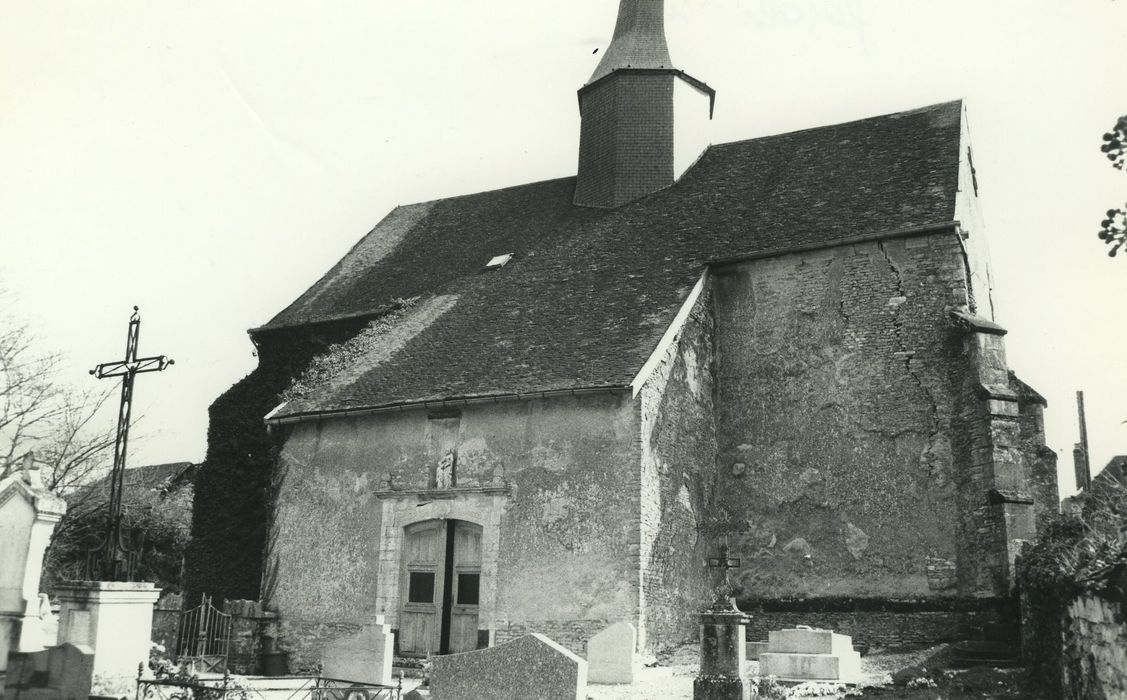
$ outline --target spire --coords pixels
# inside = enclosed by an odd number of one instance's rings
[[[611,42],[588,82],[592,83],[617,69],[626,68],[646,68],[650,69],[671,68],[672,64],[664,31],[664,0],[621,0],[613,37]]]
[[[578,93],[581,117],[579,160],[574,200],[575,205],[602,208],[615,208],[672,185],[707,147],[707,122],[711,118],[714,90],[672,66],[664,30],[664,0],[621,0],[613,38],[587,84]]]

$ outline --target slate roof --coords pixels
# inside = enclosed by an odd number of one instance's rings
[[[961,102],[952,102],[848,123],[712,146],[676,185],[610,211],[573,206],[574,177],[398,207],[306,293],[253,334],[265,341],[266,331],[376,312],[398,299],[457,299],[420,331],[371,357],[370,366],[351,367],[347,384],[290,404],[274,415],[355,409],[418,401],[575,388],[628,385],[651,353],[708,261],[953,221],[959,164]],[[488,259],[502,253],[514,253],[512,261],[498,271],[482,271]]]

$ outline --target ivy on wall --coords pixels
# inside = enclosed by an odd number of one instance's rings
[[[315,358],[324,354],[358,334],[374,316],[378,318],[398,310],[399,304],[392,304],[372,315],[364,318],[258,332],[254,338],[258,346],[259,366],[218,398],[209,409],[208,449],[206,459],[197,476],[192,524],[192,539],[186,555],[185,572],[186,605],[192,605],[204,592],[220,599],[258,599],[263,575],[263,556],[272,504],[271,485],[278,440],[267,432],[263,417],[273,409]]]

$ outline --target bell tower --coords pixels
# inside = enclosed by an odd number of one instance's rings
[[[672,185],[708,146],[707,124],[711,117],[716,94],[708,85],[673,67],[664,31],[664,0],[621,0],[612,40],[587,84],[578,91],[581,119],[579,162],[574,204],[611,209]]]

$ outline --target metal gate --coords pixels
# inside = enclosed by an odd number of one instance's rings
[[[232,624],[231,615],[222,612],[213,605],[210,596],[205,594],[199,606],[181,613],[179,622],[176,647],[176,655],[181,662],[187,662],[199,671],[221,673],[227,671]]]

